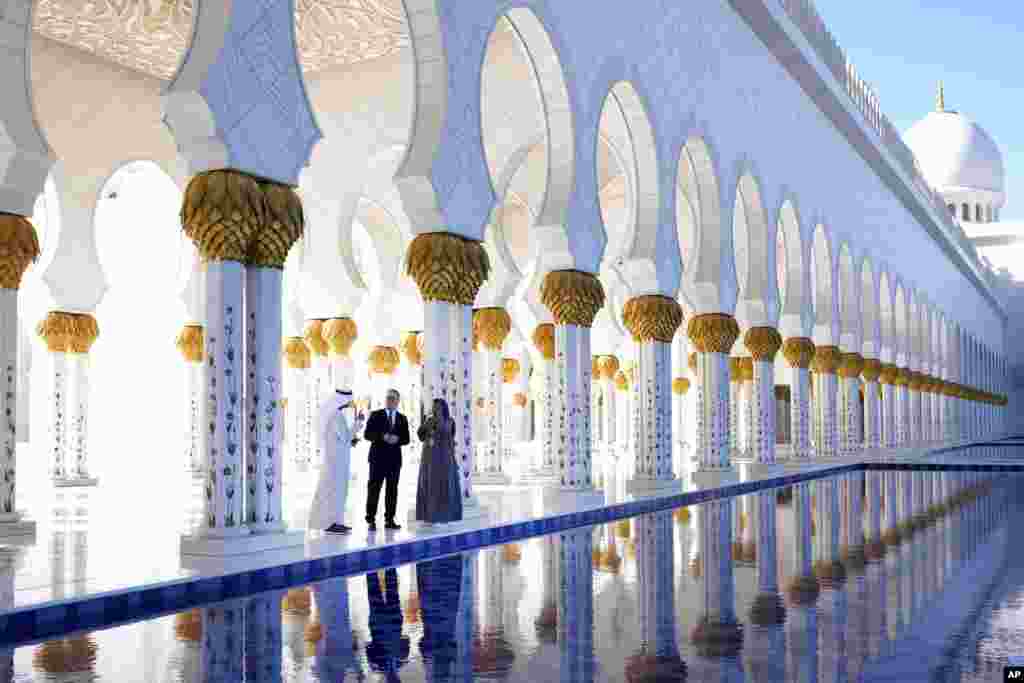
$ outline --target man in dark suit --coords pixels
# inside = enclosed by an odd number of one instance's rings
[[[376,515],[381,487],[386,481],[385,500],[385,529],[396,530],[402,528],[395,522],[398,482],[402,461],[400,448],[411,443],[407,418],[397,410],[400,396],[396,390],[392,389],[387,392],[385,408],[372,412],[367,422],[364,437],[371,445],[369,453],[369,485],[367,501],[366,520],[370,531],[376,531]]]

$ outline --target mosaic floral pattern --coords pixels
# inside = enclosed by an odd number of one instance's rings
[[[67,381],[66,373],[67,367],[67,353],[52,353],[53,371],[50,398],[51,419],[50,428],[51,450],[52,467],[51,471],[53,479],[67,479],[67,473],[65,461],[65,420]]]
[[[774,368],[772,363],[754,361],[753,366],[753,379],[751,408],[752,418],[752,430],[750,436],[751,455],[755,462],[763,464],[774,464],[776,459],[775,434]]]
[[[790,397],[792,448],[794,458],[807,458],[811,456],[810,423],[810,402],[809,373],[806,368],[791,368]]]
[[[7,357],[4,367],[3,390],[3,423],[0,427],[2,431],[2,461],[0,465],[3,481],[2,491],[0,491],[0,514],[12,514],[15,510],[16,496],[16,384],[17,378],[16,349],[4,348],[3,350]]]

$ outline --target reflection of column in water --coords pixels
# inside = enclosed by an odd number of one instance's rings
[[[840,510],[838,492],[838,482],[833,479],[821,479],[814,482],[816,529],[815,560],[814,567],[815,575],[823,586],[828,587],[832,584],[842,582],[845,577],[845,571],[840,561],[839,543],[840,539]]]
[[[514,658],[514,652],[509,644],[505,629],[507,621],[506,616],[506,589],[511,587],[505,580],[505,561],[512,558],[506,551],[510,546],[488,548],[480,553],[478,560],[481,570],[479,585],[479,633],[474,645],[474,676],[487,675],[508,671]]]
[[[207,608],[201,608],[202,622],[202,647],[200,665],[200,681],[242,681],[244,668],[243,651],[245,636],[245,606],[240,600]]]
[[[283,592],[275,591],[244,600],[245,613],[245,683],[279,683],[282,679],[282,651],[283,647],[282,614],[281,607]]]
[[[20,566],[23,551],[21,548],[4,546],[0,548],[0,610],[11,610],[14,606],[15,575]],[[6,683],[14,680],[13,648],[0,648],[0,681]]]
[[[817,630],[817,611],[814,607],[820,590],[813,575],[811,489],[812,485],[809,481],[792,485],[792,506],[794,523],[793,538],[793,571],[787,590],[790,608],[786,616],[787,630],[787,651],[790,657],[787,667],[789,680],[799,683],[810,683],[817,680]]]
[[[840,526],[839,482],[833,478],[814,481],[817,525],[815,574],[823,590],[819,603],[819,613],[822,653],[819,662],[821,680],[845,680],[846,662],[845,654],[847,615],[847,597],[844,585],[846,578],[845,568],[841,565],[839,552]]]
[[[749,496],[751,500],[751,519],[756,521],[756,551],[753,555],[757,563],[757,592],[751,608],[750,619],[752,623],[744,648],[748,671],[752,680],[786,680],[786,659],[777,655],[784,651],[786,637],[783,625],[785,621],[785,610],[779,593],[778,572],[776,509],[776,490],[768,490]]]
[[[842,559],[848,571],[859,571],[863,570],[866,560],[864,544],[863,509],[864,472],[854,472],[843,475],[842,484],[844,488],[843,505],[843,513],[845,537],[843,541],[845,551]]]
[[[174,636],[175,642],[170,651],[167,664],[167,681],[177,683],[202,683],[201,677],[202,673],[200,664],[202,649],[203,618],[200,608],[174,614]]]
[[[867,566],[866,578],[868,589],[865,601],[867,617],[866,626],[867,639],[866,646],[866,655],[870,660],[884,655],[886,644],[886,635],[888,627],[887,605],[888,599],[888,576],[887,563],[882,555],[875,557],[869,553],[869,558],[873,561]],[[878,547],[884,549],[884,546],[869,544],[869,548]]]
[[[456,671],[462,674],[462,678],[456,675],[456,680],[472,680],[473,664],[473,636],[476,630],[475,600],[476,596],[476,570],[478,550],[461,554],[462,564],[462,570],[460,596],[455,622],[456,626],[457,660]]]
[[[732,501],[727,498],[702,504],[699,519],[700,546],[702,557],[702,587],[701,616],[692,634],[692,639],[699,653],[712,657],[736,655],[742,646],[742,630],[736,617],[733,566],[730,555],[732,535]]]
[[[66,493],[59,491],[54,491],[54,503],[51,513],[50,569],[51,579],[51,592],[53,599],[61,599],[66,595],[67,565],[67,548],[69,532],[69,507]]]
[[[354,653],[355,642],[349,608],[349,587],[347,578],[338,578],[316,584],[312,587],[317,613],[317,622],[310,625],[320,627],[307,630],[307,640],[312,642],[315,655],[313,670],[321,681],[340,681],[344,679],[347,672],[352,671],[358,676],[362,676],[362,670],[359,662]]]
[[[885,471],[873,470],[865,473],[866,490],[865,513],[867,521],[867,535],[865,552],[868,560],[875,561],[880,560],[884,553],[884,547],[882,543],[882,512]]]
[[[560,681],[592,681],[594,677],[593,624],[593,573],[591,561],[592,539],[592,527],[584,527],[559,534],[559,567],[562,578],[559,600],[558,627],[561,658]]]
[[[299,676],[306,664],[306,649],[304,643],[304,639],[306,628],[309,623],[312,610],[311,590],[307,587],[290,589],[282,599],[282,631],[284,668],[290,675]]]
[[[674,574],[675,558],[672,512],[662,512],[637,517],[637,541],[638,583],[641,642],[641,649],[627,660],[626,680],[679,680],[686,677],[686,667],[679,656],[676,638]]]
[[[559,581],[558,538],[556,534],[541,538],[542,556],[541,572],[542,576],[542,597],[541,608],[535,622],[538,637],[541,641],[554,642],[557,638]]]

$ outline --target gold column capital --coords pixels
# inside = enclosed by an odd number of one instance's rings
[[[629,379],[624,371],[621,370],[616,373],[615,378],[615,384],[617,389],[621,391],[628,391],[630,387]]]
[[[483,244],[452,233],[442,232],[419,234],[409,246],[406,258],[406,272],[416,283],[425,302],[438,301],[467,306],[472,306],[480,288],[490,274],[489,258]]]
[[[669,297],[657,295],[646,295],[633,298],[626,302],[623,311],[623,321],[634,341],[640,343],[652,341],[671,343],[683,320],[682,308],[676,300]]]
[[[502,375],[503,383],[510,384],[516,381],[520,373],[520,363],[518,359],[512,358],[502,358]]]
[[[815,356],[815,346],[813,342],[810,338],[802,337],[794,337],[786,339],[782,347],[783,355],[790,367],[807,369],[810,368]]]
[[[889,363],[881,363],[879,379],[881,384],[896,386],[899,375],[899,369],[895,364]]]
[[[697,352],[690,352],[688,359],[688,367],[695,375],[697,371]]]
[[[423,336],[421,332],[417,331],[409,331],[404,334],[401,343],[401,349],[408,362],[413,366],[419,366],[422,364],[423,342]]]
[[[911,375],[911,371],[905,367],[898,367],[895,382],[896,386],[909,386]]]
[[[716,353],[729,354],[739,334],[739,327],[736,321],[731,315],[720,313],[712,313],[694,316],[690,319],[687,328],[687,336],[692,341],[698,352],[705,353]]]
[[[672,387],[673,392],[677,395],[685,395],[688,391],[690,387],[690,379],[683,377],[678,377],[673,380]]]
[[[855,378],[859,377],[864,367],[865,362],[862,356],[857,353],[842,353],[841,360],[838,369],[838,374],[844,378]]]
[[[872,359],[864,359],[863,367],[861,371],[861,375],[865,382],[875,382],[879,380],[882,370],[882,363],[877,359]]]
[[[554,325],[549,323],[538,324],[533,333],[532,338],[535,347],[545,360],[553,360],[555,356],[555,334]]]
[[[329,350],[332,354],[345,357],[349,355],[352,346],[358,337],[358,328],[355,321],[347,317],[332,318],[322,322],[320,326],[320,337],[327,346],[325,353]]]
[[[98,323],[92,314],[73,313],[69,314],[72,320],[72,333],[68,341],[68,352],[76,354],[88,354],[99,335]]]
[[[731,355],[728,359],[728,364],[730,375],[730,382],[738,383],[743,381],[742,358]]]
[[[614,380],[616,375],[620,368],[620,363],[618,358],[613,355],[602,355],[597,357],[600,374],[594,376],[598,376],[603,380]]]
[[[400,362],[400,357],[397,349],[389,346],[377,345],[371,351],[368,357],[368,361],[370,368],[373,373],[385,375],[392,375]]]
[[[195,324],[184,325],[175,342],[177,348],[187,362],[195,363],[199,363],[203,361],[204,341],[204,330],[203,326]]]
[[[746,357],[740,357],[739,361],[740,375],[741,381],[746,382],[753,382],[753,358],[748,356]]]
[[[45,342],[49,351],[58,352],[87,353],[99,335],[98,325],[93,315],[56,311],[51,311],[37,327],[37,333]]]
[[[289,367],[293,369],[306,369],[310,367],[311,357],[310,351],[303,337],[288,337],[284,341],[282,352],[286,360]]]
[[[774,327],[763,326],[750,328],[745,334],[743,340],[753,359],[760,362],[772,362],[784,342],[780,334]]]
[[[474,309],[472,319],[473,337],[483,343],[484,348],[490,351],[500,351],[511,329],[512,323],[510,315],[504,308],[494,307]]]
[[[597,314],[604,305],[605,295],[601,282],[594,274],[573,270],[550,271],[544,278],[540,288],[540,300],[551,312],[557,325],[573,325],[586,328],[591,327]]]
[[[24,274],[30,264],[38,259],[40,249],[36,230],[28,219],[19,215],[0,212],[0,288],[18,290]]]
[[[525,407],[528,402],[528,398],[526,394],[522,392],[516,392],[513,396],[512,401],[514,406],[521,407]]]
[[[230,169],[221,169],[203,172],[193,176],[186,189],[180,216],[185,234],[192,240],[204,261],[230,261],[245,263],[248,259],[249,246],[254,236],[259,233],[266,223],[267,208],[259,182],[249,175]]]
[[[826,346],[816,346],[812,366],[815,372],[828,375],[836,373],[841,360],[842,355],[839,347],[828,345]]]
[[[301,201],[294,189],[290,186],[270,181],[263,180],[258,183],[265,209],[265,222],[250,241],[247,256],[247,264],[252,266],[282,269],[293,244],[302,237],[304,230],[304,215]]]
[[[306,322],[304,333],[304,338],[309,349],[312,355],[322,357],[327,355],[328,349],[328,345],[323,336],[323,326],[325,321],[321,319],[311,319]]]

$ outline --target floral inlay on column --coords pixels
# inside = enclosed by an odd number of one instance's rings
[[[562,487],[574,490],[593,489],[591,454],[591,360],[590,329],[598,312],[604,305],[605,295],[600,281],[594,274],[572,270],[548,272],[541,285],[540,297],[542,303],[551,311],[556,326],[555,348],[562,413],[558,425],[557,447],[559,460],[558,469]]]
[[[738,324],[732,316],[720,313],[696,315],[688,321],[687,334],[696,349],[697,409],[697,456],[700,469],[713,470],[730,469],[728,430],[730,423],[728,355],[739,334]]]
[[[782,348],[783,354],[790,368],[790,396],[792,457],[797,460],[811,457],[810,422],[810,384],[809,370],[815,354],[815,347],[811,339],[803,337],[794,337],[786,340]]]
[[[749,456],[758,464],[770,465],[776,462],[774,366],[775,357],[782,345],[781,334],[773,327],[755,327],[748,330],[744,337],[744,344],[751,353],[753,379],[751,389],[751,430],[748,437]]]

